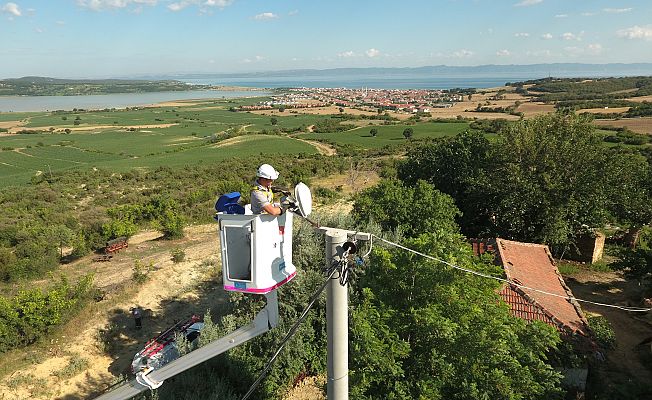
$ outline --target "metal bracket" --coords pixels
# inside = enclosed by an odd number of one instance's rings
[[[371,240],[372,234],[364,232],[354,231],[343,229],[327,227],[319,227],[315,229],[321,233],[326,234],[330,233],[333,237],[337,233],[346,233],[347,237],[351,237],[356,240],[367,241]]]
[[[149,388],[150,390],[154,390],[160,387],[164,382],[163,380],[159,381],[153,380],[155,379],[151,379],[146,375],[154,370],[147,368],[136,374],[136,381],[140,384],[144,386]]]

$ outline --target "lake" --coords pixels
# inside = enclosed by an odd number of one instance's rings
[[[146,105],[175,100],[251,97],[268,95],[271,93],[264,91],[231,91],[209,90],[195,90],[189,91],[155,92],[139,93],[71,96],[0,96],[0,112],[52,111],[57,110],[88,109],[121,108]]]

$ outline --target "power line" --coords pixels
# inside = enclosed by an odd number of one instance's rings
[[[618,309],[625,311],[638,312],[648,312],[652,310],[652,308],[628,307],[602,303],[581,299],[571,296],[565,296],[520,284],[514,282],[506,279],[493,276],[480,272],[461,267],[440,259],[420,252],[382,238],[376,235],[371,235],[381,241],[392,246],[396,247],[446,265],[458,270],[482,277],[504,282],[517,287],[534,291],[543,294],[564,299],[571,301],[575,301],[606,307]]]
[[[244,396],[242,400],[248,399],[267,374],[273,363],[292,336],[295,334],[299,326],[303,321],[312,307],[336,272],[341,270],[333,266],[328,272],[328,276],[325,281],[311,297],[310,301],[294,324],[290,329],[282,340],[277,350],[267,363],[258,377]]]

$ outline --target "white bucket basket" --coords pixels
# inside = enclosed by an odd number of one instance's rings
[[[293,279],[296,274],[296,269],[292,262],[292,229],[293,215],[289,212],[279,216],[263,215],[217,214],[221,246],[222,268],[224,290],[264,294],[276,289]]]

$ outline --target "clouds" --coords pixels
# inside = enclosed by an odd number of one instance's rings
[[[140,6],[144,5],[155,6],[159,0],[77,0],[77,5],[81,7],[90,9],[96,11],[110,10],[121,9],[125,8],[131,5]]]
[[[343,59],[359,58],[364,57],[371,58],[375,58],[383,55],[379,49],[371,48],[361,53],[357,53],[351,50],[341,52],[337,54],[337,57]]]
[[[515,7],[524,7],[531,6],[542,3],[544,1],[542,0],[523,0],[518,3],[514,4]]]
[[[541,35],[541,39],[548,40],[552,39],[553,37],[554,36],[550,33],[545,33]]]
[[[633,10],[633,8],[629,7],[631,8],[605,8],[604,7],[603,12],[608,13],[624,13],[629,12]]]
[[[506,49],[504,49],[496,52],[496,55],[499,57],[507,57],[511,55],[510,51]]]
[[[368,56],[366,57],[372,58],[376,57],[380,55],[380,51],[374,48],[370,48],[372,49],[369,49],[364,53]]]
[[[466,49],[461,49],[459,50],[454,52],[453,55],[454,58],[468,58],[473,56],[474,54],[474,52]]]
[[[581,56],[600,56],[603,52],[603,46],[599,43],[594,43],[588,45],[584,47],[576,46],[568,46],[563,49],[567,55],[576,57]]]
[[[167,7],[170,11],[177,12],[182,10],[190,6],[196,6],[200,8],[200,10],[205,11],[210,8],[218,8],[222,9],[232,4],[234,0],[182,0],[169,4]]]
[[[0,9],[3,13],[7,13],[11,15],[12,16],[19,17],[23,14],[22,13],[19,7],[16,3],[10,2],[9,2],[4,5]]]
[[[278,18],[278,15],[271,12],[265,12],[255,15],[253,18],[260,21],[276,19]]]
[[[266,57],[259,55],[257,55],[252,58],[246,58],[241,61],[241,63],[247,64],[260,62],[266,60]]]
[[[529,33],[525,32],[518,32],[520,33],[515,33],[514,36],[517,37],[529,37],[530,35]]]
[[[566,41],[581,41],[584,34],[584,32],[583,31],[578,34],[575,34],[571,32],[566,32],[561,35],[561,38]]]
[[[637,25],[635,26],[617,31],[617,36],[623,38],[633,40],[641,40],[652,41],[652,25],[643,26],[643,27]]]

